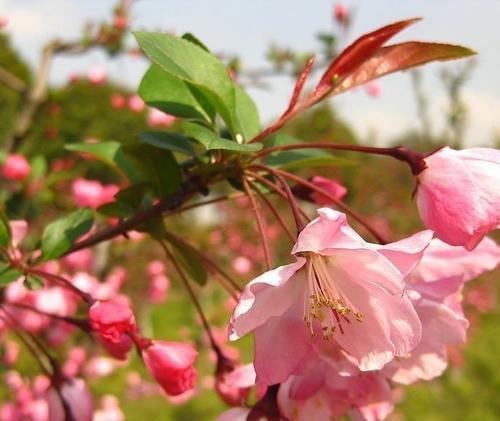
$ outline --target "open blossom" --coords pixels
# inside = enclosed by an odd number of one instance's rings
[[[291,375],[300,373],[316,355],[327,355],[332,348],[340,346],[352,356],[362,371],[379,369],[395,357],[407,355],[418,343],[421,337],[421,324],[410,300],[404,292],[403,278],[418,262],[432,235],[431,231],[425,231],[395,243],[382,246],[366,242],[348,225],[344,214],[328,208],[318,209],[319,217],[307,225],[300,234],[292,252],[296,258],[296,262],[264,273],[248,284],[242,294],[230,322],[230,339],[235,340],[252,331],[255,336],[255,353],[254,362],[258,382],[273,384],[283,382]]]
[[[134,332],[136,329],[135,319],[132,311],[130,307],[117,301],[97,301],[89,308],[89,319],[93,330],[105,341],[117,344],[122,340],[122,336],[127,333]]]
[[[79,378],[69,378],[66,382],[62,384],[60,391],[73,416],[75,421],[91,421],[93,417],[94,407],[93,398],[87,386],[83,380]],[[47,397],[49,417],[50,421],[62,421],[66,419],[64,409],[59,394],[52,388],[47,392]]]
[[[415,349],[408,355],[393,360],[383,368],[385,374],[394,381],[405,384],[411,383],[420,379],[429,380],[442,374],[447,366],[447,346],[465,342],[468,323],[464,316],[461,303],[462,299],[462,288],[464,283],[486,271],[494,269],[500,262],[500,248],[492,239],[486,238],[473,250],[469,252],[462,247],[451,246],[437,239],[433,239],[426,250],[422,259],[406,279],[408,292],[413,302],[422,324],[422,339]]]
[[[152,341],[142,349],[142,357],[147,368],[156,380],[168,395],[176,396],[194,388],[197,374],[194,364],[198,354],[194,347],[189,344],[184,343],[161,341]]]
[[[278,403],[281,414],[291,421],[328,421],[339,418],[349,413],[354,419],[370,421],[379,421],[384,419],[393,411],[393,406],[391,389],[386,379],[378,372],[367,372],[339,373],[335,367],[324,361],[318,361],[308,373],[302,376],[293,376],[279,388]]]
[[[500,228],[500,150],[484,148],[475,148],[459,151],[445,147],[425,158],[426,168],[418,174],[417,203],[420,215],[425,224],[431,229],[435,231],[437,237],[451,245],[460,245],[471,251],[490,231]]]
[[[6,159],[2,167],[2,174],[6,179],[14,181],[23,181],[29,176],[31,172],[31,168],[29,163],[23,155],[17,154],[10,154]]]

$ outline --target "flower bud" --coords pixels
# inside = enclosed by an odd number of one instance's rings
[[[197,374],[194,364],[196,358],[198,354],[194,347],[189,344],[163,341],[152,341],[143,348],[142,355],[145,364],[147,368],[156,380],[168,395],[176,396],[194,388]]]
[[[24,156],[17,154],[12,154],[7,157],[4,163],[2,169],[2,174],[6,179],[14,181],[22,181],[26,179],[31,173],[31,169],[30,165]]]
[[[92,329],[99,335],[102,340],[116,344],[120,342],[124,334],[136,331],[136,326],[135,319],[132,311],[129,306],[116,301],[97,301],[89,308],[89,318]]]

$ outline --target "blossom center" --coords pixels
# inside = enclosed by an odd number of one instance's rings
[[[328,258],[312,252],[308,257],[306,267],[306,278],[308,286],[308,292],[305,297],[304,310],[304,321],[311,332],[311,336],[315,336],[313,321],[317,320],[321,326],[324,340],[329,340],[333,338],[337,328],[344,335],[344,323],[350,324],[353,316],[358,322],[362,322],[363,316],[351,302],[335,282],[332,278],[332,271],[329,267]]]

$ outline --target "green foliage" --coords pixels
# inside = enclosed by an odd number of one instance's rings
[[[3,211],[0,211],[0,246],[2,247],[6,247],[9,245],[11,236],[11,232],[9,222],[5,215],[4,215]]]
[[[161,81],[161,74],[153,69],[153,76],[149,75],[142,87],[141,93],[150,101],[152,97],[159,103],[164,102],[168,103],[173,102],[170,93],[166,92],[165,100],[160,99],[153,91],[156,89],[155,82],[150,80],[155,76],[156,83],[166,89],[166,84],[170,83],[182,92],[181,100],[185,102],[193,100],[186,91],[190,90],[197,99],[199,106],[205,110],[213,109],[222,117],[233,137],[240,134],[245,141],[252,137],[258,127],[258,119],[256,109],[250,97],[234,84],[225,66],[204,48],[200,47],[198,42],[194,43],[192,37],[188,40],[168,34],[136,32],[135,36],[140,46],[152,61],[165,72],[183,82],[187,85],[188,89],[180,89],[182,85],[176,82],[167,82]],[[213,115],[208,114],[209,118],[204,117],[207,123],[213,123]],[[198,107],[191,105],[192,110]]]
[[[214,150],[218,149],[242,152],[254,152],[262,149],[262,144],[258,143],[250,144],[241,144],[221,137],[207,127],[197,124],[189,122],[185,122],[182,126],[183,130],[186,134],[188,136],[196,140],[204,146],[206,150]]]
[[[56,258],[62,256],[65,252],[69,250],[76,240],[89,231],[93,227],[94,216],[93,212],[88,208],[81,208],[49,224],[43,232],[41,247],[42,257],[44,261]]]
[[[2,141],[12,128],[13,123],[23,99],[22,95],[3,83],[0,83],[0,108],[1,112],[0,125],[0,140]],[[31,74],[29,68],[20,57],[18,53],[11,46],[9,37],[6,34],[0,33],[0,66],[7,71],[18,78],[29,86],[31,78]]]
[[[144,132],[139,135],[139,139],[143,142],[156,147],[174,152],[176,152],[191,156],[195,156],[195,151],[190,139],[182,134],[170,132]]]

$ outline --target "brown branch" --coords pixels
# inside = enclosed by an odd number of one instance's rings
[[[13,90],[21,93],[25,91],[27,87],[25,82],[13,74],[8,71],[4,68],[0,67],[0,82],[1,82]]]

